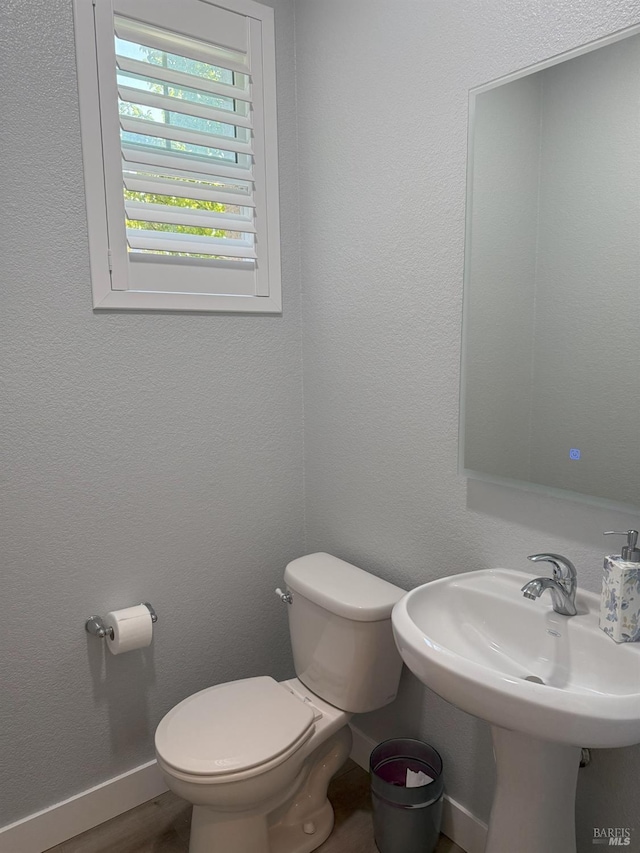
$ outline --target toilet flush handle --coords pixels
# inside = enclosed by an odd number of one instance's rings
[[[275,592],[282,602],[289,604],[292,604],[292,596],[290,592],[283,592],[280,588],[276,588]]]

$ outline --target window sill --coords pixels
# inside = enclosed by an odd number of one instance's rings
[[[179,293],[129,290],[117,291],[111,290],[100,299],[94,301],[94,310],[108,310],[177,311],[207,313],[281,313],[282,308],[280,295],[268,296],[225,295],[215,294]]]

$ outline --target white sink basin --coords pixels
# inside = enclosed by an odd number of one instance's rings
[[[615,644],[598,626],[599,596],[577,591],[577,616],[569,617],[554,613],[548,592],[535,602],[524,597],[520,588],[535,576],[502,568],[462,574],[430,582],[411,591],[397,603],[391,616],[396,644],[406,665],[426,685],[454,705],[491,723],[497,769],[497,784],[485,853],[575,853],[575,794],[581,747],[622,747],[640,742],[640,644]]]
[[[570,618],[553,612],[548,593],[535,602],[524,598],[520,588],[534,576],[506,569],[491,569],[462,574],[434,581],[414,589],[397,604],[393,612],[393,625],[397,646],[406,664],[423,683],[457,706],[496,725],[524,732],[533,736],[578,746],[615,747],[640,743],[640,644],[615,644],[598,626],[599,596],[579,591],[576,600],[578,615]],[[543,684],[525,680],[531,677],[539,678]]]

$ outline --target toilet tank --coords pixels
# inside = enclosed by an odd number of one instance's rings
[[[395,603],[404,595],[405,591],[355,566],[326,553],[315,553],[292,561],[286,569],[284,578],[292,599],[288,609],[290,632],[296,675],[312,692],[334,706],[347,712],[358,713],[372,711],[393,701],[397,693],[402,663],[394,642],[391,623],[391,612]]]

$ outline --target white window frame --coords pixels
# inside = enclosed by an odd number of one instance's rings
[[[113,9],[112,0],[73,0],[81,131],[93,301],[93,309],[253,313],[281,313],[281,291],[278,164],[274,14],[272,8],[251,0],[196,0],[204,6],[215,6],[250,18],[250,60],[261,63],[263,117],[259,115],[254,140],[255,149],[256,197],[261,196],[258,229],[258,285],[255,295],[224,293],[180,292],[129,289],[125,222],[114,218],[114,207],[122,204],[122,183],[115,180],[115,163],[120,161],[120,147],[113,119],[117,114],[117,99]],[[177,257],[173,262],[177,276],[188,275],[188,269]],[[113,109],[106,118],[102,115],[106,97],[113,100]],[[159,0],[146,0],[149,10],[146,22],[153,24],[153,5]],[[118,230],[113,235],[114,221]],[[109,90],[105,93],[105,80]]]

